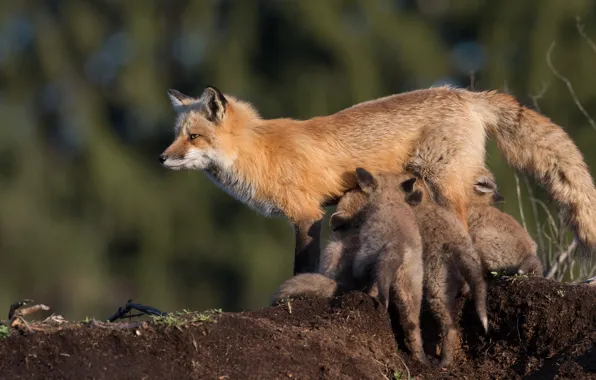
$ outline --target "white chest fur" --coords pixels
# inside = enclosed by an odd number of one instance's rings
[[[283,212],[273,200],[269,199],[260,199],[256,197],[256,192],[254,186],[246,181],[242,180],[240,176],[232,169],[224,169],[214,166],[203,170],[208,177],[221,189],[236,199],[247,205],[252,209],[262,215],[267,216],[284,216]]]

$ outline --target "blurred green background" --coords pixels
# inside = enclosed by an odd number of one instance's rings
[[[292,272],[294,235],[287,220],[262,218],[212,184],[201,172],[174,172],[160,166],[157,159],[173,138],[174,115],[165,91],[170,87],[198,97],[207,83],[253,103],[265,117],[307,118],[332,113],[355,103],[384,95],[446,83],[468,88],[473,71],[475,89],[502,89],[514,94],[525,104],[533,105],[533,96],[542,92],[538,105],[544,113],[566,128],[584,154],[591,169],[596,163],[596,132],[574,102],[567,86],[548,66],[546,56],[553,40],[552,63],[569,81],[586,112],[596,117],[596,48],[578,29],[576,17],[580,16],[588,38],[596,39],[596,4],[591,0],[500,1],[478,0],[221,0],[181,1],[65,0],[42,1],[2,0],[0,6],[0,308],[26,297],[45,303],[69,319],[88,317],[106,318],[129,298],[164,310],[222,308],[228,312],[266,306],[272,293]],[[507,200],[505,210],[520,218],[514,172],[504,164],[492,143],[487,157]],[[529,231],[537,232],[523,177],[519,177]],[[539,187],[534,187],[534,194],[547,201]]]

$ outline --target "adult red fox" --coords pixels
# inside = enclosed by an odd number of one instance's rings
[[[224,190],[263,215],[284,215],[295,225],[296,239],[294,274],[315,270],[319,254],[321,220],[324,213],[323,206],[333,204],[349,189],[356,187],[354,172],[358,166],[373,172],[400,172],[409,167],[423,174],[422,178],[444,196],[445,204],[454,211],[465,227],[470,191],[480,170],[484,168],[486,135],[495,139],[509,165],[531,174],[544,185],[583,247],[591,249],[596,248],[596,191],[592,178],[580,152],[566,132],[546,117],[523,106],[512,96],[494,91],[480,92],[444,87],[418,90],[389,96],[357,104],[334,114],[301,121],[287,118],[266,120],[249,104],[223,93],[209,85],[198,99],[173,90],[167,91],[177,114],[175,141],[158,157],[161,163],[169,169],[200,169]],[[425,171],[427,166],[436,170]]]

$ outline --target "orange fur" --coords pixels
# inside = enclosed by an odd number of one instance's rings
[[[435,168],[427,179],[435,184],[460,219],[465,223],[469,197],[477,173],[485,168],[484,163],[486,133],[494,137],[509,163],[516,168],[532,173],[544,184],[557,202],[580,241],[589,247],[596,247],[596,189],[581,154],[566,133],[547,118],[522,106],[510,95],[492,92],[478,92],[442,87],[407,92],[357,104],[334,114],[301,121],[286,118],[269,120],[262,119],[250,105],[209,86],[198,100],[171,90],[170,97],[178,113],[177,138],[159,158],[163,165],[175,169],[201,169],[230,194],[264,215],[284,215],[297,226],[297,239],[312,239],[297,243],[297,256],[308,247],[310,255],[318,255],[318,236],[306,232],[324,213],[322,205],[334,202],[347,190],[355,187],[353,172],[357,166],[375,172],[401,172],[411,160],[416,160],[419,169]],[[314,269],[315,260],[301,269]],[[191,134],[200,136],[190,141]]]

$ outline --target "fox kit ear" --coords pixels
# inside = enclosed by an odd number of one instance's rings
[[[422,200],[423,196],[423,193],[419,190],[414,190],[416,191],[409,192],[406,196],[406,203],[407,203],[411,206],[415,206],[420,204]]]
[[[341,212],[336,212],[331,215],[329,222],[329,226],[330,225],[332,231],[335,231],[346,225],[349,221],[349,217],[348,219],[345,214]]]
[[[412,193],[414,189],[414,185],[417,179],[415,178],[417,177],[413,177],[401,183],[401,186],[404,192],[408,193]]]
[[[491,201],[494,203],[499,203],[504,202],[504,197],[498,192],[498,188],[496,182],[491,178],[487,176],[482,176],[477,179],[474,185],[474,190],[481,195],[486,195],[491,194]]]
[[[361,168],[356,168],[356,178],[359,186],[362,191],[366,192],[370,192],[376,186],[376,182],[374,176],[370,172],[365,169]]]
[[[216,124],[218,124],[222,121],[225,114],[228,101],[220,91],[216,88],[212,86],[206,86],[201,96],[200,100],[204,105],[203,111],[207,120],[208,120]]]
[[[190,96],[184,94],[177,90],[173,89],[168,89],[167,93],[174,108],[182,108],[198,101],[194,98]]]
[[[474,185],[474,190],[479,193],[484,194],[492,193],[497,191],[497,184],[490,178],[486,176],[481,176],[476,179],[476,183]]]

